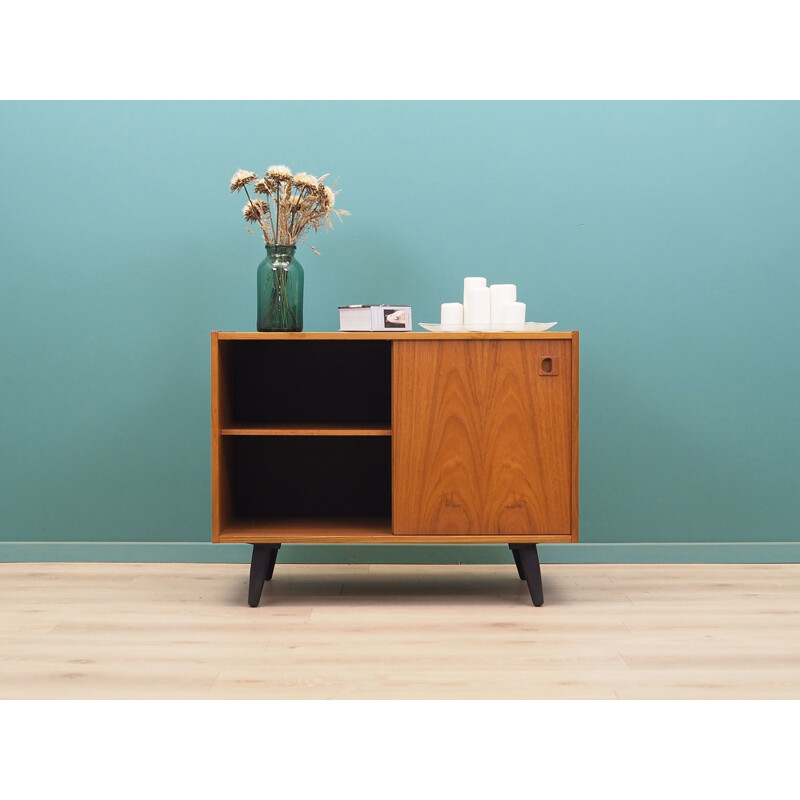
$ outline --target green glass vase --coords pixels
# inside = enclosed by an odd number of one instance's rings
[[[295,257],[296,245],[266,244],[267,256],[259,265],[257,273],[258,288],[257,301],[257,330],[262,332],[303,331],[303,300],[304,274],[302,266]]]

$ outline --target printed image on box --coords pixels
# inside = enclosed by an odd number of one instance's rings
[[[408,331],[412,330],[411,310],[410,306],[403,306],[382,304],[380,305],[355,305],[339,307],[341,331]]]
[[[384,327],[389,328],[399,328],[404,329],[406,326],[406,309],[400,309],[392,310],[386,308],[383,312],[384,316]]]

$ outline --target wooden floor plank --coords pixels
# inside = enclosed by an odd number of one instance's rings
[[[513,565],[281,565],[280,560],[257,609],[247,606],[248,565],[235,564],[0,564],[0,698],[35,698],[492,699],[800,699],[800,565],[542,565],[545,605],[535,609]]]

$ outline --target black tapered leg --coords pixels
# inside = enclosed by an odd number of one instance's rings
[[[280,544],[254,544],[251,561],[249,585],[248,603],[252,607],[258,607],[265,581],[271,579],[277,555]]]
[[[280,549],[280,544],[270,545],[271,549],[265,575],[265,581],[270,581],[272,578],[277,557],[278,550]]]
[[[525,578],[527,582],[533,605],[537,607],[542,606],[543,602],[543,590],[541,576],[540,564],[536,547],[536,544],[525,544],[519,546],[519,556]]]
[[[525,577],[520,560],[519,551],[517,546],[509,544],[514,560],[518,573],[520,579],[525,581]]]

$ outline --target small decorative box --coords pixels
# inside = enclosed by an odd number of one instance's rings
[[[412,331],[411,306],[380,304],[382,305],[352,305],[339,307],[341,331]]]

